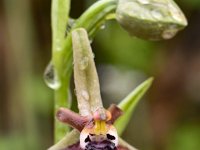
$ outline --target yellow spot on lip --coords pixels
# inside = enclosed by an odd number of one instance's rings
[[[95,122],[94,133],[97,135],[101,135],[99,134],[105,135],[107,131],[106,123],[107,122],[103,121],[96,120]]]

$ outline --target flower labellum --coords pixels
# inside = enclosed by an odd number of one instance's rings
[[[112,104],[108,109],[109,110],[105,110],[104,108],[98,110],[93,113],[93,116],[82,116],[68,109],[64,108],[60,108],[57,113],[57,119],[62,122],[67,124],[81,132],[80,133],[80,135],[78,147],[76,144],[66,148],[66,150],[76,149],[81,150],[81,149],[86,150],[117,150],[119,146],[119,139],[116,128],[113,125],[113,124],[117,118],[118,119],[122,114],[122,112],[116,105]],[[105,111],[106,116],[102,118],[101,115],[101,111]],[[79,148],[74,148],[77,147]]]
[[[107,111],[106,114],[107,114],[105,120],[102,120],[100,114],[97,110],[93,115],[94,121],[87,124],[81,132],[80,137],[80,145],[82,149],[88,150],[93,149],[97,150],[102,149],[102,150],[106,149],[111,150],[115,150],[118,145],[118,137],[116,128],[111,124],[107,123],[111,118],[111,113]]]

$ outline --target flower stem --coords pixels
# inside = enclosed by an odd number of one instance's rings
[[[55,99],[54,97],[55,108],[54,113],[55,113],[58,107],[64,106],[69,107],[69,103],[67,102],[68,92],[67,92],[69,80],[70,77],[69,72],[63,79],[63,77],[57,75],[59,72],[58,64],[60,63],[58,57],[64,42],[65,38],[65,32],[68,21],[69,16],[70,4],[71,0],[52,0],[51,20],[52,28],[52,61],[54,68],[54,73],[57,77],[58,76],[58,81],[60,86],[58,90],[56,87],[55,92]],[[54,134],[54,138],[55,142],[59,140],[60,138],[64,136],[69,129],[64,125],[55,120],[54,126],[55,124]]]
[[[60,82],[61,83],[59,88],[55,90],[55,111],[60,107],[70,107],[69,96],[69,86],[72,69],[72,39],[71,34],[70,32],[61,44],[61,50],[59,46],[53,49],[53,64],[55,69],[57,73],[58,78]],[[105,20],[108,15],[113,13],[116,9],[117,4],[117,0],[100,0],[102,1],[98,1],[94,4],[87,10],[86,10],[80,18],[75,22],[74,26],[72,26],[72,30],[81,27],[85,28],[89,34],[89,36],[91,36],[91,31],[95,31],[93,30],[98,27],[99,27],[99,24],[104,23]],[[66,132],[66,127],[59,123],[59,122],[55,121],[55,133],[56,141],[58,141]]]

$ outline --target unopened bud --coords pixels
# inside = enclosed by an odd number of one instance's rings
[[[173,0],[119,0],[119,3],[116,12],[116,16],[117,20],[125,30],[129,32],[132,35],[143,39],[154,40],[169,39],[173,37],[178,31],[182,29],[187,25],[187,21],[184,15],[180,9]]]

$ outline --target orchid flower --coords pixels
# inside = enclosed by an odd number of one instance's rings
[[[52,0],[52,59],[45,73],[46,84],[55,91],[55,114],[57,118],[55,121],[55,142],[57,143],[48,150],[88,149],[121,149],[134,150],[134,148],[119,137],[126,127],[136,105],[151,85],[153,78],[149,78],[140,85],[117,105],[113,104],[108,109],[104,109],[100,93],[99,82],[94,61],[94,56],[91,49],[89,39],[93,39],[96,33],[107,20],[114,19],[132,36],[134,36],[148,40],[156,40],[169,39],[176,35],[176,33],[184,28],[187,24],[187,20],[179,7],[175,3],[173,0],[100,0],[96,2],[90,7],[77,19],[72,19],[69,17],[70,7],[70,0]],[[74,70],[74,79],[79,110],[79,114],[70,110],[71,103],[70,98],[70,92],[69,87],[72,70]],[[74,128],[72,131],[64,123],[69,125]]]

